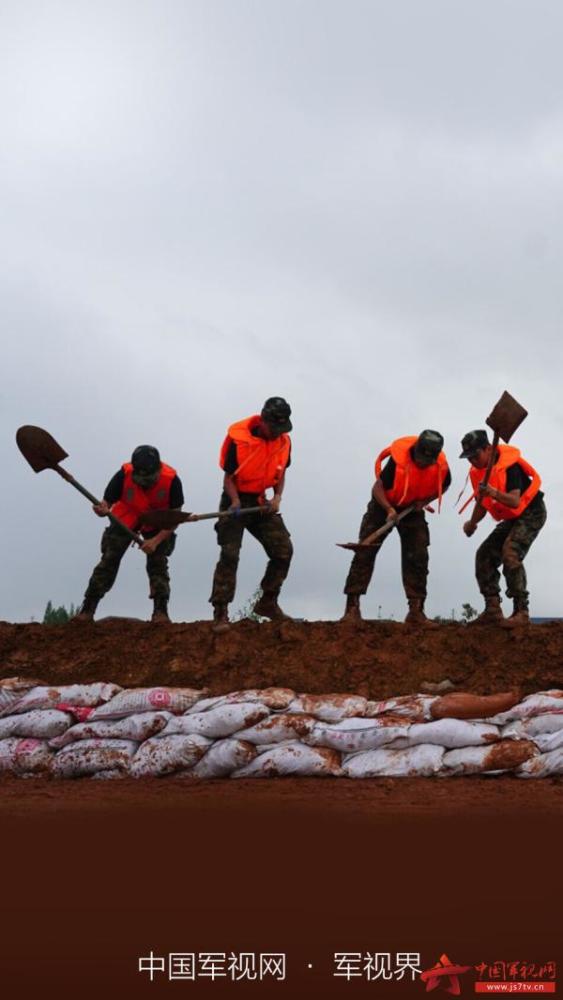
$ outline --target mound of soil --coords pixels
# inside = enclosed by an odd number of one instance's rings
[[[356,626],[335,622],[236,623],[225,635],[214,635],[209,622],[156,625],[135,620],[113,618],[90,624],[69,623],[63,626],[0,623],[0,676],[20,675],[34,677],[46,683],[112,681],[128,687],[160,684],[208,687],[213,695],[246,687],[287,686],[312,693],[353,692],[374,698],[413,693],[427,684],[450,680],[457,689],[486,694],[519,687],[523,695],[552,687],[563,688],[563,624],[554,622],[511,631],[494,628],[470,628],[452,623],[433,631],[413,629],[399,623],[371,621]]]

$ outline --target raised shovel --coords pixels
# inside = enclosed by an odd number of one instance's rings
[[[491,453],[483,479],[480,485],[487,486],[496,457],[497,450],[500,438],[507,444],[514,433],[528,415],[527,411],[505,390],[488,417],[486,423],[493,432],[493,437]],[[461,515],[473,498],[478,496],[476,492],[463,506],[459,511]],[[475,507],[481,507],[481,502],[477,498]]]
[[[90,501],[93,505],[99,505],[100,501],[83,486],[66,470],[58,464],[69,456],[50,434],[43,429],[32,425],[26,425],[19,428],[16,434],[16,442],[21,453],[36,473],[40,472],[46,469],[52,469]],[[114,524],[118,526],[130,536],[132,540],[140,546],[144,545],[144,540],[141,535],[133,531],[110,512],[107,515]]]

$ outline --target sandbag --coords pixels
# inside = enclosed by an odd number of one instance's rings
[[[55,755],[51,764],[51,772],[55,778],[74,778],[91,775],[99,771],[116,770],[127,771],[138,745],[135,741],[114,739],[90,739],[73,743],[59,750]]]
[[[161,687],[135,688],[122,691],[106,704],[97,708],[89,720],[93,721],[122,718],[129,715],[145,712],[164,710],[174,714],[181,714],[194,705],[204,692],[189,688]]]
[[[534,738],[539,735],[557,733],[563,730],[563,712],[557,713],[548,713],[520,720],[516,720],[508,723],[502,728],[502,733],[503,737]]]
[[[451,693],[436,699],[430,710],[432,718],[437,719],[449,718],[460,719],[486,719],[492,722],[492,717],[510,708],[518,702],[520,695],[515,690],[487,696],[481,696],[463,692]]]
[[[364,716],[367,708],[367,699],[357,695],[337,694],[324,695],[300,694],[289,705],[287,711],[291,713],[300,713],[309,714],[322,721],[329,722],[336,722],[355,716]]]
[[[447,751],[444,755],[443,761],[444,773],[457,774],[471,774],[484,772],[513,770],[538,752],[533,742],[525,740],[502,740],[489,747],[469,747]]]
[[[50,740],[50,746],[58,749],[71,743],[87,739],[110,739],[133,740],[139,743],[155,735],[165,727],[172,715],[166,712],[147,712],[129,716],[119,720],[103,720],[81,723],[72,726],[62,735]]]
[[[259,755],[249,764],[233,772],[232,778],[269,777],[291,775],[298,776],[336,776],[341,773],[340,756],[336,751],[328,749],[310,747],[295,741],[294,743],[276,747],[268,752]]]
[[[25,738],[50,739],[63,733],[72,725],[72,719],[68,714],[55,710],[34,710],[20,715],[10,715],[0,719],[0,739],[13,736],[17,736]]]
[[[294,690],[286,688],[271,687],[263,689],[246,689],[219,696],[201,699],[189,712],[200,711],[206,711],[211,708],[221,705],[243,702],[257,702],[265,706],[272,711],[284,711],[296,697]]]
[[[441,746],[448,749],[489,744],[499,739],[500,735],[498,727],[482,723],[469,722],[454,718],[448,718],[420,724],[414,724],[410,726],[407,737],[409,745],[414,745],[427,743]]]
[[[0,679],[0,717],[9,706],[18,702],[28,690],[41,684],[39,680],[24,678],[17,676]]]
[[[549,752],[540,754],[530,758],[518,767],[516,773],[518,777],[529,778],[539,778],[563,774],[563,746],[559,746]]]
[[[229,776],[235,770],[243,767],[252,761],[257,755],[256,749],[250,742],[239,739],[223,739],[214,743],[204,755],[187,774],[196,778],[209,779]]]
[[[431,717],[430,713],[432,705],[438,700],[435,696],[422,694],[401,696],[380,701],[368,701],[364,715],[371,718],[391,713],[404,718],[412,722],[421,722]]]
[[[406,776],[432,776],[438,774],[441,768],[444,751],[442,747],[429,744],[423,744],[406,749],[399,749],[383,748],[371,751],[354,754],[345,758],[343,765],[344,774],[351,778],[365,778],[381,776],[401,777]]]
[[[172,773],[193,767],[211,745],[211,741],[198,734],[190,735],[172,735],[164,737],[154,737],[142,743],[131,763],[130,772],[133,777],[154,777]]]
[[[187,735],[197,733],[212,739],[225,738],[259,722],[269,715],[269,711],[265,706],[255,702],[246,703],[222,704],[205,712],[199,713],[188,713],[179,717],[172,717],[160,735],[160,739],[177,734]]]
[[[563,747],[563,730],[558,730],[558,731],[551,733],[536,735],[533,737],[533,741],[540,751],[541,753],[545,753]]]
[[[374,749],[384,745],[391,744],[400,739],[404,741],[410,727],[408,720],[404,719],[398,724],[388,724],[385,716],[368,719],[354,718],[343,720],[339,723],[329,724],[318,722],[314,725],[312,732],[303,739],[308,745],[328,747],[347,754]]]
[[[7,714],[19,714],[38,709],[55,709],[58,703],[65,702],[87,707],[96,706],[111,699],[121,689],[117,684],[98,683],[86,684],[64,685],[59,687],[37,686],[28,691],[14,704],[0,713],[1,717]]]
[[[508,711],[498,714],[492,721],[496,724],[503,725],[511,721],[518,720],[523,720],[550,712],[563,712],[563,691],[553,690],[531,695],[515,705]]]
[[[46,772],[49,768],[53,755],[46,741],[37,739],[21,739],[14,737],[0,740],[0,771],[13,771],[18,774],[29,773],[39,773]]]
[[[285,713],[278,713],[262,720],[252,727],[244,729],[236,733],[239,739],[248,741],[253,744],[273,744],[289,740],[304,740],[308,742],[305,738],[311,733],[315,724],[314,716]]]

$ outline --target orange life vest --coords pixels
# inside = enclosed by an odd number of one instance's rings
[[[441,508],[442,490],[449,468],[444,452],[440,452],[436,460],[432,465],[422,468],[415,464],[410,451],[417,442],[417,436],[407,436],[397,439],[380,453],[376,460],[375,467],[376,478],[380,479],[383,462],[390,456],[396,464],[393,488],[385,491],[386,498],[395,507],[404,507],[421,500],[431,497],[437,496]]]
[[[142,489],[132,479],[133,467],[131,463],[125,463],[122,467],[125,474],[121,497],[111,508],[113,514],[128,527],[134,530],[152,531],[155,527],[139,524],[143,514],[149,510],[170,509],[170,493],[171,485],[176,475],[176,470],[161,462],[160,475],[155,484],[147,490]]]
[[[530,486],[521,494],[519,506],[513,509],[489,497],[485,497],[481,500],[481,504],[491,515],[497,521],[512,519],[519,517],[538,493],[541,485],[541,478],[534,468],[522,458],[519,449],[508,445],[498,444],[499,458],[492,468],[489,480],[489,485],[502,493],[506,493],[507,473],[508,468],[517,462],[531,481]],[[486,470],[472,467],[470,471],[470,478],[474,490],[473,499],[477,496],[479,483],[483,480]]]
[[[259,415],[255,415],[230,425],[221,449],[219,463],[223,470],[231,441],[235,442],[237,458],[237,468],[233,476],[238,491],[245,493],[263,494],[266,489],[277,485],[282,478],[290,456],[290,436],[285,433],[271,441],[252,434],[252,429],[259,425],[261,419]]]

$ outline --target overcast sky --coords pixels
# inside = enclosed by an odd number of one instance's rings
[[[97,494],[138,443],[153,443],[184,480],[187,510],[215,510],[220,492],[219,448],[228,424],[256,412],[269,395],[285,395],[293,409],[293,457],[282,508],[296,552],[281,604],[293,616],[337,618],[350,555],[333,544],[355,538],[373,481],[373,458],[392,439],[430,427],[443,432],[454,481],[440,516],[429,517],[432,541],[427,610],[445,616],[466,601],[481,607],[474,575],[474,550],[494,524],[489,517],[470,541],[453,506],[468,469],[458,458],[461,435],[483,423],[504,388],[531,412],[513,441],[543,477],[549,520],[526,560],[534,615],[561,615],[560,570],[563,559],[561,354],[563,227],[563,10],[558,0],[368,0],[4,0],[0,7],[0,304],[3,375],[1,426],[3,542],[0,619],[41,619],[46,603],[79,603],[98,556],[102,524],[84,499],[50,471],[35,475],[14,446],[16,427],[29,423],[47,428],[70,454],[65,467]],[[205,618],[217,548],[211,522],[181,527],[171,566],[173,619]],[[384,545],[364,607],[367,617],[405,615],[397,533]],[[150,615],[143,555],[132,549],[98,614]],[[252,536],[245,537],[233,612],[247,601],[261,578],[266,557]]]

